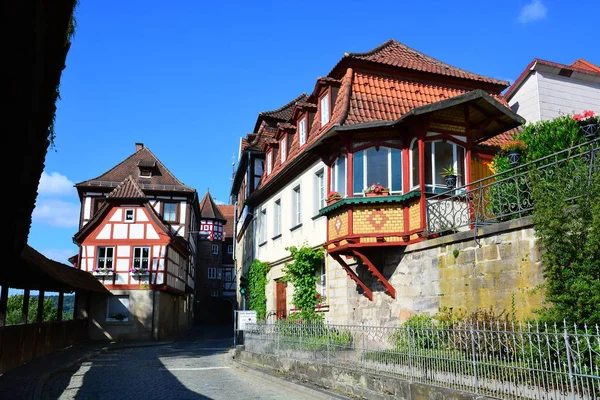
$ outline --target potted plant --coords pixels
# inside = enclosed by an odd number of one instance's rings
[[[139,267],[133,267],[130,269],[130,273],[133,275],[145,275],[149,273],[149,269],[146,267],[147,268]]]
[[[379,183],[375,183],[363,190],[363,192],[367,197],[382,196],[388,196],[390,191],[389,188],[383,186]]]
[[[596,115],[594,111],[589,110],[585,110],[580,114],[575,114],[572,118],[578,122],[583,133],[585,138],[591,139],[595,138],[598,134],[600,122],[600,116]]]
[[[93,270],[93,274],[99,276],[108,276],[113,274],[113,269],[111,268],[94,268]]]
[[[448,165],[448,166],[442,169],[441,175],[444,179],[447,187],[449,188],[453,188],[455,187],[457,183],[457,179],[459,175],[455,169],[453,165]]]
[[[501,145],[501,150],[508,155],[509,164],[513,166],[520,164],[522,156],[523,151],[527,148],[527,144],[521,140],[515,139]]]
[[[327,206],[328,205],[330,205],[336,202],[342,198],[342,196],[336,191],[330,191],[327,196],[326,199]]]

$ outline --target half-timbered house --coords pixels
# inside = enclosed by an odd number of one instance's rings
[[[102,175],[75,185],[81,201],[80,229],[73,237],[79,248],[77,267],[97,277],[113,294],[106,300],[90,299],[90,313],[96,323],[90,325],[92,337],[96,339],[123,340],[164,338],[190,326],[192,317],[197,241],[200,224],[200,214],[197,191],[179,181],[149,149],[137,142],[135,153]]]

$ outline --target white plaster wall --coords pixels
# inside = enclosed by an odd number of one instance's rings
[[[540,120],[540,110],[538,92],[538,73],[534,70],[526,79],[524,83],[517,90],[509,102],[511,109],[526,120],[526,122],[535,122]]]
[[[318,187],[316,173],[322,169],[327,177],[327,169],[323,162],[318,162],[306,170],[295,179],[290,179],[290,183],[280,191],[256,208],[255,215],[259,215],[261,209],[266,208],[267,212],[266,231],[267,242],[259,246],[255,239],[256,253],[256,258],[262,261],[271,263],[289,256],[289,252],[285,248],[291,246],[301,246],[305,243],[309,246],[317,246],[325,243],[326,237],[326,217],[320,217],[313,219],[318,213]],[[301,202],[301,226],[292,231],[293,225],[293,189],[300,184]],[[275,216],[275,202],[281,198],[281,236],[276,239],[272,239],[275,234],[274,220]]]
[[[579,113],[585,110],[592,110],[600,114],[600,83],[586,82],[577,79],[541,72],[540,71],[538,80],[540,103],[540,118],[544,120],[552,119],[562,115],[569,114]]]

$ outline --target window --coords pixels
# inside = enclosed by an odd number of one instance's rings
[[[281,161],[282,163],[285,162],[287,155],[287,138],[285,137],[283,137],[281,141]]]
[[[227,249],[227,253],[229,254],[233,254],[233,245],[228,245]]]
[[[172,222],[178,222],[177,215],[178,203],[172,202],[163,202],[163,210],[162,214],[165,221]]]
[[[124,221],[127,222],[134,222],[134,209],[126,209],[125,212],[125,217]]]
[[[329,96],[327,93],[325,96],[321,98],[320,102],[321,120],[321,126],[325,125],[329,122],[330,118]]]
[[[267,240],[267,213],[266,208],[262,208],[260,211],[259,215],[258,226],[258,234],[259,244],[264,244]]]
[[[228,282],[233,282],[233,275],[232,270],[229,269],[225,271],[225,281]]]
[[[107,247],[100,246],[98,249],[98,255],[96,268],[105,269],[112,269],[113,265],[114,247]]]
[[[316,281],[317,285],[317,292],[323,297],[327,296],[326,295],[326,283],[327,285],[326,272],[325,261],[324,259],[321,263],[320,268],[316,270],[317,277]]]
[[[274,236],[276,237],[280,235],[281,233],[281,199],[279,199],[275,201],[274,206]]]
[[[315,190],[316,196],[316,211],[317,211],[326,206],[325,180],[324,171],[322,169],[315,173],[316,181],[316,186]]]
[[[344,197],[347,195],[346,186],[346,169],[347,159],[346,155],[342,155],[333,163],[332,177],[331,175],[332,180],[331,189],[338,192]]]
[[[114,296],[112,295],[108,297],[107,312],[106,321],[115,322],[127,322],[129,314],[129,296]]]
[[[402,193],[402,163],[401,150],[392,148],[380,147],[378,151],[375,147],[354,153],[353,160],[353,185],[354,195],[362,195],[364,189],[373,184],[381,184],[382,186],[390,188],[390,193]]]
[[[444,168],[451,166],[458,172],[457,186],[464,186],[465,166],[465,149],[461,146],[451,142],[440,141],[425,142],[425,186],[428,191],[439,193],[445,192],[447,188],[441,173]]]
[[[296,186],[293,190],[293,209],[292,222],[294,227],[300,225],[302,221],[301,216],[302,218],[301,211],[301,195],[300,186]]]
[[[208,279],[216,279],[217,277],[217,269],[215,268],[208,268]]]
[[[218,255],[219,253],[219,246],[215,244],[213,244],[212,247],[212,254],[214,255]]]
[[[211,297],[218,297],[219,295],[219,290],[217,289],[211,289]]]
[[[151,178],[152,176],[152,168],[148,167],[139,167],[139,177],[144,178]]]
[[[306,142],[307,121],[306,117],[305,117],[300,120],[298,129],[299,133],[299,145],[301,146],[305,144]]]
[[[415,137],[412,142],[410,148],[410,153],[411,175],[411,189],[418,188],[420,185],[419,152],[418,147],[418,141]]]
[[[270,174],[272,171],[272,151],[269,151],[268,155],[267,153],[267,174]]]
[[[149,269],[149,261],[150,247],[133,247],[133,259],[132,268],[139,269]]]

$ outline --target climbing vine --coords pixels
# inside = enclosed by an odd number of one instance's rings
[[[300,247],[292,246],[285,249],[290,251],[293,262],[287,264],[284,270],[284,281],[289,282],[293,285],[294,289],[292,302],[299,312],[290,317],[293,319],[312,320],[323,318],[315,311],[318,302],[322,302],[316,289],[316,272],[323,262],[324,256],[324,251],[322,248],[314,249],[305,244]]]
[[[249,267],[247,278],[247,291],[248,309],[256,311],[258,320],[264,320],[266,317],[266,296],[267,274],[269,270],[268,264],[255,259]]]

